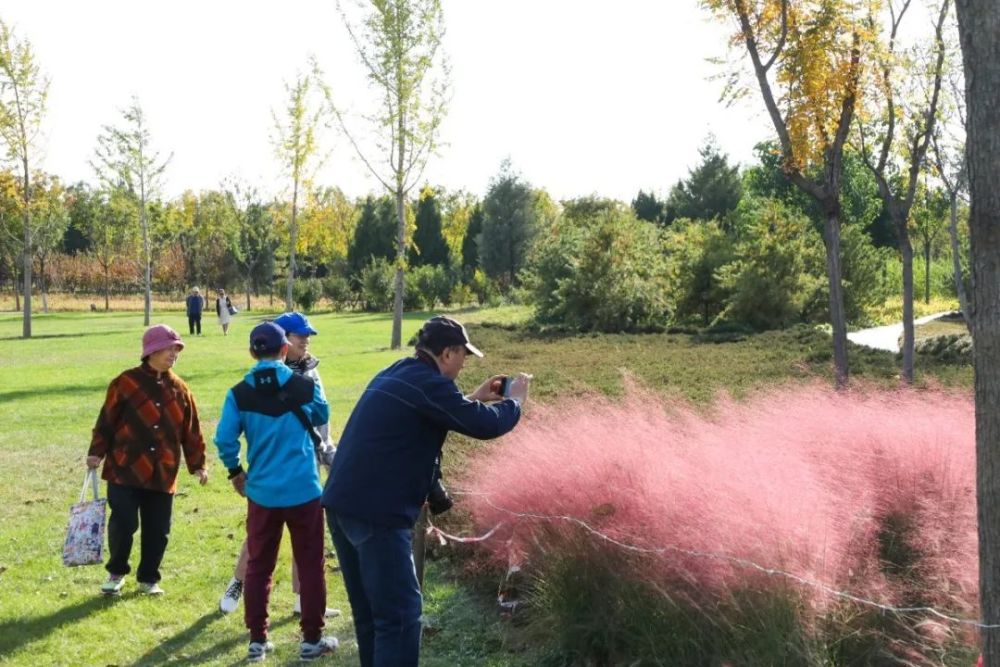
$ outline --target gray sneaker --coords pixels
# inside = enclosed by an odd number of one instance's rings
[[[300,643],[300,660],[305,661],[312,661],[334,652],[340,643],[335,637],[329,636],[323,637],[318,642],[306,642],[304,641]]]
[[[124,575],[115,575],[113,574],[109,576],[108,580],[101,585],[100,592],[104,595],[119,595],[124,585],[125,581]]]
[[[266,654],[274,650],[274,644],[269,641],[263,642],[250,642],[247,653],[247,658],[248,662],[263,662],[266,658]]]

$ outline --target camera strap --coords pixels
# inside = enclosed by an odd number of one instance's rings
[[[300,406],[289,401],[287,392],[281,389],[276,395],[279,401],[295,415],[306,430],[312,441],[315,449],[318,451],[322,445],[322,438],[317,432]]]

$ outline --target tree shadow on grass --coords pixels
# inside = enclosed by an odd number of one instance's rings
[[[159,643],[132,663],[134,666],[147,665],[160,665],[165,663],[199,665],[213,660],[232,651],[235,646],[244,645],[249,641],[246,632],[241,632],[236,636],[221,640],[195,653],[188,653],[183,649],[206,631],[210,625],[224,617],[221,611],[215,611],[202,615],[186,629]],[[295,617],[289,617],[269,625],[271,631],[295,621]],[[245,663],[245,659],[242,658],[233,664],[241,665]]]
[[[26,646],[42,639],[66,625],[75,623],[116,603],[116,597],[89,597],[89,599],[46,615],[23,619],[17,619],[0,622],[0,659],[9,657]]]
[[[102,329],[97,331],[53,334],[33,334],[30,338],[24,339],[22,335],[4,336],[0,337],[0,341],[10,341],[21,340],[25,342],[50,339],[71,338],[80,338],[92,336],[105,336],[115,334],[126,333],[132,330],[128,329]]]
[[[40,386],[29,389],[9,391],[0,391],[0,401],[13,401],[24,398],[30,398],[45,397],[49,399],[64,395],[80,395],[89,392],[99,392],[103,394],[107,383],[102,381],[98,383],[49,386]],[[95,415],[99,409],[103,399],[98,398],[94,405]]]

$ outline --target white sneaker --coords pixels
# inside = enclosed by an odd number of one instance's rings
[[[301,596],[296,593],[293,608],[293,615],[301,615]],[[324,617],[329,618],[334,618],[341,615],[341,610],[327,607],[324,613]]]
[[[243,582],[238,580],[234,576],[229,583],[220,601],[220,610],[224,613],[230,613],[236,610],[239,604],[243,591]]]

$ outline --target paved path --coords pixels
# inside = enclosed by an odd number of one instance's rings
[[[848,339],[856,344],[866,346],[871,348],[889,351],[894,353],[899,352],[898,338],[903,334],[903,324],[900,322],[895,324],[856,331],[847,334]],[[914,322],[915,326],[921,325],[946,315],[948,311],[917,318]]]

